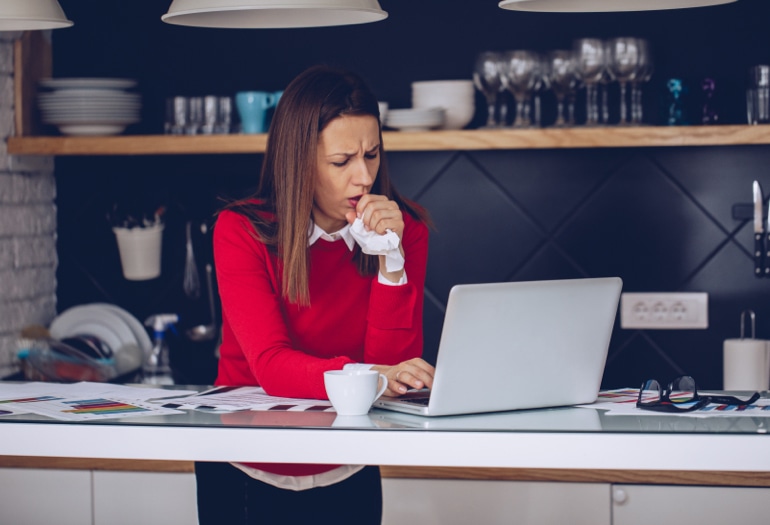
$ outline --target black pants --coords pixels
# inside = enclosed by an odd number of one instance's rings
[[[379,467],[369,466],[343,481],[333,485],[301,491],[284,490],[254,479],[228,463],[199,462],[195,464],[199,525],[302,525],[324,523],[367,525],[380,525],[382,517],[382,493]]]

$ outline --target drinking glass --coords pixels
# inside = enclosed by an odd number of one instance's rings
[[[576,71],[579,78],[586,88],[586,126],[595,126],[599,125],[599,109],[597,99],[597,85],[601,80],[606,68],[606,61],[604,43],[600,38],[583,38],[573,41],[573,47],[576,57]]]
[[[502,77],[506,87],[514,96],[516,103],[516,113],[513,126],[519,128],[528,127],[532,125],[530,106],[532,93],[540,80],[540,64],[539,55],[533,51],[523,50],[505,52],[502,73]]]
[[[487,105],[487,118],[485,128],[494,128],[498,127],[498,123],[495,117],[498,95],[502,86],[502,81],[499,70],[499,66],[502,58],[498,52],[487,51],[479,54],[476,59],[473,74],[473,81],[476,88],[484,95]]]
[[[608,43],[607,64],[607,69],[611,77],[619,82],[620,90],[620,116],[619,125],[628,125],[628,120],[627,85],[635,79],[640,70],[640,52],[637,38],[631,37],[620,37],[611,39]]]
[[[551,88],[550,83],[550,78],[549,74],[550,64],[546,58],[538,53],[538,74],[537,79],[533,88],[532,109],[532,116],[531,118],[533,127],[541,127],[542,123],[542,95]]]
[[[554,126],[559,127],[563,127],[567,126],[569,122],[565,115],[565,103],[570,95],[575,91],[578,81],[575,68],[576,66],[574,52],[571,50],[553,50],[548,55],[547,59],[548,63],[547,76],[549,85],[555,96],[557,104],[557,114]]]
[[[643,84],[649,82],[654,72],[654,64],[650,45],[647,40],[639,38],[637,42],[639,49],[639,69],[637,74],[630,84],[631,88],[631,125],[641,125],[643,120],[642,88]]]

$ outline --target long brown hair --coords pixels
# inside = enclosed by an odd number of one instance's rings
[[[360,76],[348,71],[321,65],[306,69],[287,86],[277,106],[269,131],[266,151],[263,160],[259,185],[254,195],[247,199],[233,203],[226,207],[247,216],[254,226],[259,239],[283,260],[282,295],[290,301],[302,305],[309,305],[309,258],[308,233],[310,229],[315,187],[316,159],[319,135],[331,121],[339,117],[369,115],[380,118],[377,99]],[[401,208],[417,219],[429,223],[427,211],[402,197],[393,186],[389,178],[380,131],[380,168],[371,191],[395,201]],[[356,246],[354,260],[361,275],[375,275],[378,270],[378,257],[364,254]]]

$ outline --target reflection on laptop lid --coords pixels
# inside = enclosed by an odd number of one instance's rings
[[[600,386],[622,286],[620,277],[456,285],[450,291],[438,353],[434,383],[427,404],[409,398],[424,397],[425,393],[414,393],[398,398],[382,397],[375,402],[375,407],[428,416],[476,413],[562,406],[590,403],[596,399]]]

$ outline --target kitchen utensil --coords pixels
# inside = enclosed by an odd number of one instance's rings
[[[186,255],[184,272],[183,277],[183,289],[188,298],[193,299],[199,298],[200,294],[200,282],[193,247],[191,232],[191,221],[186,222]]]
[[[211,322],[206,325],[198,325],[191,328],[186,331],[188,338],[193,341],[204,341],[213,339],[217,334],[216,317],[212,278],[212,268],[211,264],[206,264],[205,268],[206,274]]]
[[[765,250],[765,235],[764,226],[763,203],[763,194],[760,183],[756,179],[753,183],[754,222],[754,251],[755,273],[756,277],[763,277],[765,266],[764,262]]]
[[[723,344],[723,390],[747,390],[766,391],[770,385],[770,347],[768,341],[756,338],[755,323],[755,313],[751,310],[746,310],[741,313],[740,339],[726,339]],[[751,333],[750,337],[746,337],[745,330],[747,313],[750,318]]]
[[[770,277],[770,205],[768,205],[768,209],[767,213],[765,246],[764,269],[764,277]]]

